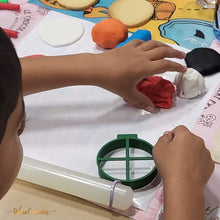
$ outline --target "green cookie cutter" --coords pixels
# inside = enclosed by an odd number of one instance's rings
[[[155,166],[154,166],[152,170],[145,175],[141,177],[135,179],[131,179],[130,176],[130,161],[141,160],[153,160],[152,152],[153,146],[148,142],[138,138],[136,134],[119,134],[121,135],[117,135],[117,139],[115,139],[105,144],[99,151],[97,155],[97,163],[99,175],[101,178],[112,181],[118,180],[123,184],[129,186],[134,190],[144,187],[150,183],[151,183],[157,174],[157,170]],[[109,161],[125,161],[126,163],[126,178],[124,179],[120,179],[114,178],[105,172],[103,169],[104,164]],[[152,156],[148,157],[130,157],[130,153],[129,148],[139,149],[144,151],[150,154]],[[108,155],[112,154],[116,150],[122,149],[125,148],[125,157],[109,157]]]

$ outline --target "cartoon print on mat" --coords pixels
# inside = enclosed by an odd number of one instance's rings
[[[85,10],[84,11],[83,16],[86,18],[104,18],[109,17],[108,14],[108,8],[97,6],[95,7],[90,7],[89,9]]]
[[[168,43],[175,44],[191,49],[202,47],[210,47],[215,37],[213,33],[212,26],[212,22],[214,14],[214,9],[205,9],[198,5],[195,1],[188,0],[182,1],[174,0],[169,2],[170,4],[166,3],[169,1],[163,1],[162,12],[163,11],[170,12],[169,17],[165,18],[165,17],[158,16],[160,12],[155,6],[155,13],[154,18],[140,28],[150,30],[152,35],[152,39],[157,40]],[[158,4],[162,1],[153,1],[154,6]]]
[[[161,41],[167,43],[176,44],[185,47],[189,49],[193,49],[199,47],[210,47],[215,37],[212,30],[212,22],[214,14],[214,9],[206,9],[197,4],[195,0],[186,0],[182,1],[178,0],[168,0],[164,1],[154,0],[148,0],[154,7],[155,12],[151,20],[145,24],[139,27],[133,28],[129,28],[129,32],[134,32],[138,29],[147,30],[151,31],[152,39]],[[111,4],[118,0],[99,0],[99,2],[93,6],[84,11],[80,11],[68,10],[58,4],[57,0],[29,0],[29,3],[37,4],[43,6],[52,10],[58,11],[65,14],[83,19],[96,23],[103,19],[108,17],[108,8]]]
[[[93,6],[92,6],[85,10],[82,11],[78,10],[80,11],[69,10],[59,4],[57,0],[29,0],[29,3],[33,3],[38,4],[52,10],[58,11],[68,15],[77,17],[79,18],[88,20],[93,22],[96,23],[100,21],[104,18],[108,17],[107,11],[109,6],[116,0],[100,0]]]
[[[168,20],[174,12],[175,10],[175,4],[167,1],[150,0],[149,2],[153,5],[155,9],[155,13],[153,17],[151,18],[154,20]],[[116,0],[107,0],[105,1],[101,0],[93,6],[85,10],[80,13],[81,14],[86,18],[103,18],[108,17],[108,15],[107,11],[109,6],[115,1],[118,1]],[[39,0],[42,4],[46,4],[45,5],[54,9],[60,9],[67,10],[67,9],[59,4],[57,0]],[[36,0],[28,1],[31,2],[36,3]]]
[[[53,7],[59,9],[66,9],[64,7],[59,4],[56,0],[40,0],[40,2],[41,2],[47,6]]]
[[[152,1],[153,0],[149,1],[153,6],[155,11],[154,16],[153,14],[152,20],[169,20],[174,12],[175,12],[176,7],[174,3],[166,1],[158,1],[156,0]]]
[[[160,31],[160,35],[165,38],[170,39],[176,42],[176,44],[180,45],[187,48],[192,49],[199,47],[210,47],[214,39],[215,39],[212,28],[212,23],[210,22],[213,18],[213,10],[208,10],[202,8],[194,2],[189,2],[182,7],[178,7],[176,10],[176,16],[175,14],[176,19],[169,20],[167,23],[162,24],[158,27]],[[201,18],[205,14],[206,16],[206,20],[202,20],[197,18]],[[197,19],[192,19],[196,17]]]
[[[200,20],[192,19],[174,19],[172,20],[171,20],[166,23],[159,26],[159,30],[161,31],[161,35],[166,38],[170,39],[176,42],[177,44],[187,48],[192,49],[200,47],[210,47],[210,46],[214,39],[215,38],[213,34],[212,26],[210,22]]]
[[[88,18],[101,18],[108,17],[107,12],[108,8],[106,7],[96,6],[98,7],[94,6],[93,8],[91,5],[91,7],[85,10],[80,12],[83,16],[83,17]],[[40,2],[41,2],[47,6],[57,9],[60,9],[67,10],[66,8],[59,4],[57,0],[40,0]]]

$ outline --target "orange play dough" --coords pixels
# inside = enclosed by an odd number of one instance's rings
[[[99,46],[106,49],[110,49],[115,48],[118,44],[122,42],[128,38],[128,29],[122,22],[117,19],[106,18],[108,19],[104,19],[96,24],[93,28],[91,33],[93,41]]]

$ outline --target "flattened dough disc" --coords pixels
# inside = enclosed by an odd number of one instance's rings
[[[219,128],[213,140],[211,149],[210,150],[211,156],[213,161],[220,164],[220,128]]]
[[[98,2],[98,0],[57,0],[58,3],[68,9],[76,10],[80,10],[87,9],[91,6],[92,6]]]
[[[53,47],[58,47],[67,46],[75,42],[80,39],[83,34],[84,30],[82,23],[78,21],[73,18],[63,17],[57,17],[41,23],[39,29],[39,35],[42,41],[43,41],[47,44]]]

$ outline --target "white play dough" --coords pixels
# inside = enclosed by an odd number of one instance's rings
[[[80,39],[84,32],[84,28],[81,22],[80,22],[73,18],[65,17],[57,17],[41,23],[39,27],[39,35],[42,41],[43,41],[47,44],[53,47],[60,47],[69,45],[75,42]]]
[[[205,80],[204,79],[202,75],[196,70],[192,68],[188,68],[186,72],[184,73],[178,73],[175,78],[174,84],[176,85],[177,89],[177,93],[179,97],[187,99],[193,98],[202,94],[206,92]]]
[[[211,156],[213,161],[220,164],[220,129],[219,129],[213,140],[211,149],[210,150]]]

